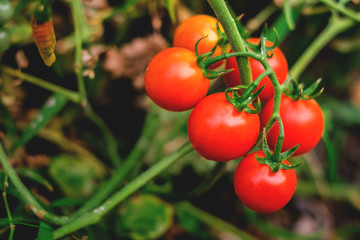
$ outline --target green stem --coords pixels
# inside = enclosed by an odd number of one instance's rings
[[[205,192],[219,180],[223,173],[223,171],[226,165],[224,162],[218,162],[214,167],[211,172],[208,173],[206,177],[202,182],[202,183],[197,186],[191,190],[187,192],[183,193],[171,193],[167,192],[165,193],[161,193],[154,191],[149,190],[151,191],[149,192],[154,193],[163,197],[170,200],[177,201],[181,201],[193,198],[193,197],[198,196]]]
[[[230,43],[231,47],[234,52],[246,52],[246,47],[245,49],[244,41],[241,36],[237,28],[234,18],[232,17],[224,0],[208,0],[208,1],[219,20],[227,36]],[[238,56],[236,59],[240,75],[243,85],[249,86],[252,82],[252,78],[250,66],[249,61],[247,57]]]
[[[80,96],[80,102],[82,106],[86,108],[88,103],[87,100],[86,93],[86,89],[83,75],[82,56],[82,39],[81,32],[80,15],[84,14],[82,10],[81,2],[78,0],[74,0],[70,2],[72,7],[74,20],[75,38],[75,54],[76,74],[78,83],[78,87]]]
[[[271,3],[260,11],[255,17],[249,20],[246,26],[246,29],[248,29],[248,32],[251,33],[259,29],[264,23],[267,19],[276,12],[278,8],[272,3]]]
[[[193,216],[211,227],[221,231],[228,232],[233,234],[237,236],[238,238],[243,239],[251,240],[256,239],[256,238],[243,231],[232,225],[196,207],[187,202],[183,202],[176,204],[176,211],[178,211],[185,212]]]
[[[300,77],[300,76],[304,70],[310,63],[322,48],[332,39],[337,35],[351,27],[355,23],[350,19],[346,18],[342,19],[343,18],[337,18],[333,17],[330,21],[328,25],[303,53],[298,59],[296,63],[292,67],[290,71],[292,77],[296,79]]]
[[[294,20],[293,20],[291,7],[290,2],[290,0],[284,0],[284,3],[283,10],[286,22],[290,30],[294,30],[295,28]]]
[[[10,209],[7,199],[7,195],[6,190],[8,186],[8,176],[6,173],[4,176],[4,184],[3,197],[6,210],[9,222],[10,227],[10,231],[9,238],[7,239],[11,240],[13,239],[14,231],[15,231],[15,227],[14,223]]]
[[[150,114],[145,123],[145,127],[140,137],[135,146],[121,167],[117,169],[113,176],[107,182],[102,185],[92,198],[87,201],[79,210],[69,217],[71,220],[75,219],[81,216],[94,208],[106,199],[114,190],[120,186],[124,178],[131,172],[134,165],[143,156],[151,138],[157,130],[159,125],[159,119],[157,115]]]
[[[117,143],[115,138],[101,117],[92,111],[89,115],[89,119],[98,126],[98,127],[102,132],[103,137],[105,142],[106,150],[107,150],[108,156],[114,167],[119,168],[121,164],[121,158],[119,154],[118,149]]]
[[[360,22],[360,15],[359,13],[352,10],[348,8],[342,4],[336,2],[332,0],[320,0],[320,2],[321,2],[335,10],[336,10],[345,15],[351,19],[355,21]]]
[[[27,74],[15,69],[8,67],[9,66],[0,65],[0,70],[1,70],[5,73],[11,76],[19,78],[23,80],[31,83],[48,90],[57,93],[61,94],[66,97],[70,100],[76,103],[79,103],[80,99],[78,93],[59,86],[51,83],[45,80]]]
[[[161,160],[139,176],[116,193],[101,205],[93,211],[83,215],[77,219],[61,227],[53,232],[53,239],[57,239],[86,226],[97,223],[103,216],[116,206],[122,201],[143,186],[149,181],[153,179],[157,175],[169,167],[173,164],[179,159],[185,155],[193,149],[190,143],[187,143],[179,149]]]
[[[37,201],[31,193],[25,186],[21,181],[20,179],[13,168],[10,164],[8,159],[3,148],[2,144],[0,142],[0,161],[3,166],[3,167],[10,178],[12,182],[20,193],[24,200],[30,207],[31,209],[39,218],[44,219],[53,224],[60,225],[62,225],[68,222],[68,217],[62,216],[57,216],[53,214],[46,211]]]

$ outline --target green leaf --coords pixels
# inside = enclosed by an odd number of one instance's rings
[[[138,195],[126,201],[124,205],[121,206],[116,222],[116,231],[119,237],[119,238],[126,237],[130,237],[133,239],[158,239],[169,229],[172,224],[174,212],[172,205],[168,204],[157,197],[152,195]]]
[[[51,184],[40,174],[35,170],[27,168],[18,168],[17,171],[18,174],[22,176],[30,179],[42,185],[48,189],[49,191],[53,191],[53,188]]]
[[[81,198],[89,196],[95,189],[95,184],[96,180],[94,167],[82,159],[73,156],[67,155],[58,155],[52,159],[49,168],[49,173],[52,178],[57,184],[65,194],[66,196],[74,198]]]
[[[38,233],[37,240],[47,240],[52,239],[52,236],[53,230],[52,226],[42,221],[41,220]]]
[[[169,14],[171,21],[173,24],[176,23],[176,18],[174,5],[174,1],[172,0],[164,0],[165,4]]]
[[[12,147],[10,151],[10,153],[14,152],[17,148],[23,146],[37,134],[39,130],[49,123],[54,116],[63,108],[67,101],[67,98],[60,94],[56,93],[49,97],[49,98],[44,104],[35,117],[26,128],[21,136],[15,143]]]

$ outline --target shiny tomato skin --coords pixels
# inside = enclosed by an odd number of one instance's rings
[[[234,185],[235,191],[239,199],[249,208],[260,213],[270,213],[278,211],[288,203],[294,194],[296,189],[297,179],[294,169],[288,170],[281,169],[275,173],[271,171],[269,166],[258,162],[255,157],[256,154],[259,157],[264,157],[263,151],[258,151],[245,156],[238,165],[235,171],[234,178]],[[284,163],[288,164],[286,161]]]
[[[219,38],[217,31],[217,19],[211,16],[202,14],[200,15],[196,15],[189,18],[182,22],[176,29],[173,42],[173,47],[181,47],[186,48],[192,51],[195,51],[195,46],[197,41],[202,38],[206,37],[199,42],[198,47],[198,51],[200,55],[209,52],[216,44]],[[217,47],[213,56],[213,57],[221,55],[222,51],[221,47]],[[220,63],[218,63],[211,66],[211,68],[219,67]]]
[[[189,139],[195,150],[202,156],[207,159],[217,161],[227,161],[235,159],[244,155],[253,147],[259,135],[260,125],[258,114],[250,114],[243,111],[240,112],[236,110],[232,104],[228,102],[223,92],[220,92],[207,96],[197,104],[191,113],[188,120],[188,133]]]
[[[318,143],[322,136],[324,128],[324,117],[321,109],[317,102],[313,99],[309,100],[294,100],[287,96],[283,95],[281,99],[280,109],[280,113],[284,126],[284,131],[285,135],[283,143],[282,151],[285,151],[298,144],[302,144],[293,155],[294,156],[306,153],[313,149]],[[264,126],[270,117],[273,107],[273,99],[270,99],[263,107],[260,114],[261,125]],[[268,133],[267,138],[270,148],[274,149],[279,133],[279,128],[278,123],[275,123]]]
[[[268,58],[269,65],[272,67],[277,77],[280,84],[281,84],[286,80],[288,73],[288,66],[287,61],[285,57],[280,48],[276,47],[273,51],[273,56],[270,58]],[[227,59],[226,64],[226,69],[234,69],[234,70],[224,75],[225,82],[228,87],[233,87],[241,84],[241,81],[236,61],[234,57]],[[256,90],[260,88],[266,84],[266,86],[259,96],[262,102],[269,100],[270,98],[274,96],[274,90],[270,79],[267,75],[260,83]],[[264,72],[264,68],[261,63],[252,58],[249,58],[250,66],[252,73],[252,77],[253,81],[262,73]],[[259,38],[251,38],[246,40],[254,44],[258,44],[260,40]],[[271,46],[272,44],[271,42],[267,42],[267,45]]]
[[[194,53],[188,49],[175,47],[166,49],[159,53],[152,59],[147,68],[145,74],[145,89],[149,97],[159,106],[170,111],[184,111],[192,108],[207,94],[209,87],[209,80],[204,77],[201,70],[196,63],[196,58]]]

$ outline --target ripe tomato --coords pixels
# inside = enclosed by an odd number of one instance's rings
[[[235,108],[226,98],[224,93],[223,92],[210,95],[206,97],[197,104],[191,113],[188,120],[188,133],[189,139],[195,150],[206,159],[218,161],[226,161],[238,158],[246,154],[254,145],[258,137],[260,128],[260,122],[257,114],[250,114],[244,111],[239,112]]]
[[[172,111],[184,111],[190,109],[206,95],[209,87],[209,80],[204,77],[201,70],[196,63],[196,58],[194,53],[188,49],[173,47],[174,48],[169,48],[159,53],[152,59],[147,68],[145,74],[145,89],[148,95],[156,104],[165,109]]]
[[[277,46],[273,51],[273,56],[268,59],[269,64],[273,69],[281,85],[286,79],[288,72],[288,66],[287,61],[284,55],[280,49]],[[226,69],[234,69],[234,70],[224,75],[225,82],[228,87],[233,87],[241,84],[241,81],[235,57],[233,57],[226,60]],[[257,90],[266,84],[266,86],[259,96],[262,102],[269,100],[270,98],[274,96],[274,90],[270,79],[267,75],[266,77],[262,79],[259,85],[256,89]],[[250,66],[252,73],[252,77],[253,81],[265,70],[261,63],[256,60],[252,58],[249,58]],[[251,38],[246,40],[254,44],[258,44],[260,40],[259,38]],[[272,43],[268,41],[267,45],[271,47]]]
[[[305,153],[313,149],[319,141],[322,135],[324,128],[324,117],[321,108],[315,100],[298,100],[296,101],[287,96],[283,95],[281,100],[280,111],[280,115],[283,121],[285,137],[283,142],[282,151],[285,151],[298,144],[301,144],[293,156]],[[263,107],[260,114],[261,124],[264,127],[271,115],[273,108],[273,99],[270,99]],[[274,149],[279,133],[279,127],[277,121],[267,134],[267,138],[270,148]]]
[[[174,47],[179,47],[186,48],[192,51],[195,51],[195,45],[198,40],[204,37],[206,37],[199,42],[198,47],[198,51],[200,55],[210,51],[216,44],[219,38],[216,25],[217,23],[217,19],[211,16],[205,15],[196,15],[187,19],[178,26],[175,32],[173,43]],[[217,47],[213,56],[217,56],[222,54],[222,50],[221,47]],[[213,68],[218,66],[222,63],[218,64],[215,64],[211,66]]]
[[[275,173],[271,171],[270,167],[268,165],[259,163],[254,156],[263,157],[265,156],[263,151],[259,151],[250,154],[244,157],[236,168],[234,178],[234,185],[235,191],[238,197],[246,206],[255,211],[261,213],[271,213],[279,210],[287,204],[295,192],[297,180],[295,172],[293,169],[288,170],[280,169]],[[288,164],[285,160],[284,164]]]

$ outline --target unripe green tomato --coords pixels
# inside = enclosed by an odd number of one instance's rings
[[[14,9],[10,1],[6,0],[0,0],[0,25],[2,25],[8,21],[12,18],[14,13]]]
[[[10,31],[4,28],[0,28],[0,52],[3,52],[8,49],[11,45],[11,36]]]

